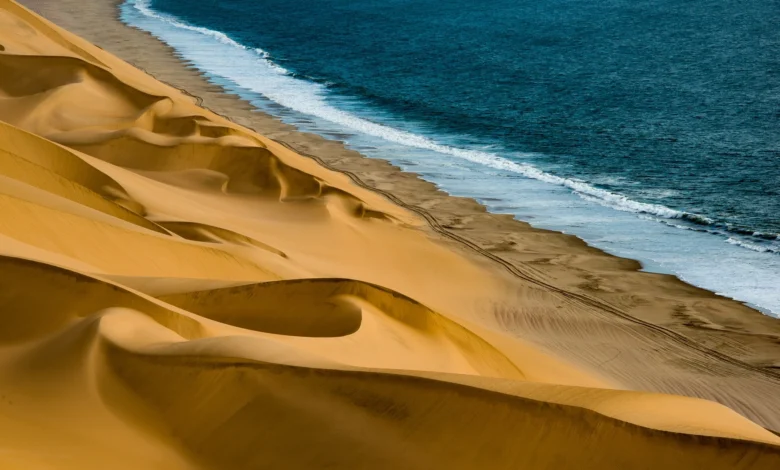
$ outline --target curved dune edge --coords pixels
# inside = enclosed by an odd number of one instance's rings
[[[621,386],[516,337],[505,327],[512,318],[496,301],[522,309],[571,308],[571,302],[536,287],[519,291],[482,267],[430,240],[419,217],[280,145],[196,106],[191,98],[60,29],[9,0],[0,0],[0,256],[0,384],[0,435],[4,443],[0,464],[4,468],[571,468],[575,467],[634,468],[776,468],[780,463],[780,438],[725,406],[700,399],[620,390]]]
[[[3,369],[11,397],[62,392],[65,397],[95,398],[94,406],[111,415],[116,428],[152,437],[169,451],[216,468],[255,468],[257,464],[301,467],[322,465],[427,467],[432,464],[464,469],[480,465],[511,469],[519,465],[591,465],[630,466],[640,452],[644,465],[683,468],[705,464],[727,469],[749,461],[756,469],[779,462],[780,440],[719,404],[689,398],[530,383],[504,379],[410,371],[376,371],[315,358],[276,337],[237,331],[154,299],[81,274],[21,259],[1,258],[3,280],[17,278],[17,291],[38,291],[45,285],[50,295],[36,300],[6,295],[0,298],[6,327],[0,341],[5,349],[21,340],[26,344],[13,351],[14,367]],[[61,377],[61,391],[44,390],[37,378],[43,372]],[[52,429],[70,404],[60,401],[49,413]],[[680,411],[701,415],[692,423],[670,418]],[[303,444],[310,452],[278,452]],[[469,422],[480,423],[479,433],[470,429]],[[566,446],[565,454],[553,450],[554,446]],[[64,310],[61,299],[72,296]]]

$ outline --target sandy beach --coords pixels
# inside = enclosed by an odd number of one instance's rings
[[[157,39],[118,21],[116,0],[0,0],[0,305],[5,325],[0,331],[0,434],[3,438],[2,468],[230,469],[281,468],[779,468],[780,455],[780,322],[748,307],[668,276],[641,272],[638,262],[608,255],[569,235],[537,229],[506,215],[490,214],[474,200],[452,197],[417,176],[345,148],[342,143],[299,132],[213,84]]]

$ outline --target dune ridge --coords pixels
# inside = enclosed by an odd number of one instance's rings
[[[11,0],[0,0],[0,285],[0,381],[0,435],[5,445],[0,460],[2,468],[551,468],[776,468],[780,463],[780,438],[744,416],[776,423],[772,401],[760,402],[780,382],[735,360],[672,341],[644,326],[602,311],[533,276],[524,279],[468,257],[435,238],[425,212],[412,211],[276,141],[198,106],[198,101],[58,27]],[[700,387],[722,382],[721,402],[737,403],[743,381],[755,389],[738,413],[719,403],[698,398],[629,390],[622,374],[571,357],[604,354],[598,342],[656,348],[677,372],[676,379]],[[593,344],[574,341],[595,333]]]

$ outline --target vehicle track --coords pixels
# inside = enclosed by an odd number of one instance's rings
[[[670,339],[680,345],[694,350],[708,357],[720,360],[741,368],[756,372],[766,377],[780,382],[780,373],[752,365],[707,347],[683,335],[658,325],[639,319],[604,301],[584,294],[560,288],[526,272],[514,264],[484,249],[474,242],[445,228],[431,213],[422,208],[405,202],[390,192],[370,186],[354,173],[334,167],[319,157],[296,148],[288,143],[276,139],[272,139],[277,143],[294,152],[311,159],[329,170],[344,174],[350,178],[356,185],[379,194],[394,203],[417,214],[425,220],[433,231],[447,238],[500,265],[511,274],[520,279],[558,294],[567,299],[613,315],[625,320],[649,329]]]

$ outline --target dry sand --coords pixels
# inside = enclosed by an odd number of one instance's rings
[[[337,143],[297,132],[210,84],[151,36],[118,23],[113,0],[30,0],[23,3],[105,49],[97,47],[8,0],[0,0],[0,427],[0,469],[493,468],[753,468],[780,469],[780,438],[766,429],[780,429],[780,322],[670,277],[640,273],[636,262],[608,256],[572,237],[535,229],[505,216],[489,214],[474,201],[452,197],[382,161],[366,159]],[[160,82],[116,57],[127,58],[175,87]],[[179,87],[199,96],[212,113]]]

